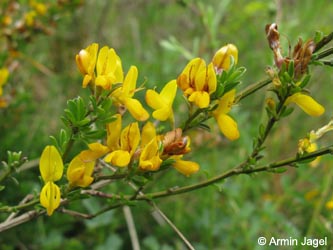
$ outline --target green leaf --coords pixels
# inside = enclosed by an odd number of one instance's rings
[[[313,39],[316,44],[321,40],[323,40],[321,39],[325,36],[324,35],[322,31],[316,31],[314,38],[315,39]]]
[[[142,176],[141,176],[136,175],[131,178],[131,179],[135,184],[139,186],[143,186],[149,181],[146,177]]]
[[[289,78],[294,78],[294,61],[292,60],[291,59],[288,65],[288,75],[291,77]]]
[[[0,191],[4,190],[5,188],[5,186],[0,185]]]
[[[308,74],[306,75],[305,76],[299,85],[299,86],[302,90],[308,83],[311,77],[312,76]]]
[[[286,117],[290,115],[294,110],[294,109],[295,108],[291,107],[286,108],[288,107],[284,108],[284,110],[282,111],[280,116],[282,117]]]
[[[262,139],[264,137],[265,131],[265,126],[262,124],[260,124],[259,127],[259,135]]]

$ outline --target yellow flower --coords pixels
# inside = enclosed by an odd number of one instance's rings
[[[157,137],[154,137],[149,143],[145,145],[140,155],[139,163],[139,167],[141,170],[154,171],[158,170],[159,169],[162,162],[162,161],[159,156],[159,147]]]
[[[42,153],[40,160],[40,164],[39,167],[42,178],[44,182],[55,181],[59,180],[62,176],[63,172],[63,164],[62,159],[56,147],[52,146],[46,146]]]
[[[332,200],[327,201],[325,205],[326,209],[331,210],[333,210],[333,199],[330,199]]]
[[[285,105],[289,105],[287,104],[293,103],[297,104],[304,112],[311,116],[318,116],[322,115],[325,111],[325,108],[314,100],[311,96],[303,94],[299,92],[288,97],[285,102]]]
[[[141,146],[142,148],[147,144],[154,138],[158,135],[156,135],[156,130],[154,124],[152,122],[148,122],[143,126],[141,134]]]
[[[155,126],[151,122],[147,122],[142,129],[141,138],[141,147],[142,149],[139,160],[139,167],[141,170],[154,171],[158,170],[162,162],[159,155],[159,143],[160,143],[156,134]]]
[[[177,79],[177,83],[180,88],[184,91],[184,95],[187,96],[189,101],[194,103],[200,108],[205,108],[209,106],[210,102],[210,94],[216,91],[216,76],[212,62],[206,68],[206,64],[204,60],[200,58],[195,58],[189,62],[180,75]]]
[[[152,115],[155,119],[162,121],[169,119],[172,121],[174,120],[173,115],[172,105],[176,94],[177,88],[177,84],[176,80],[172,80],[166,84],[160,93],[160,94],[153,90],[147,90],[146,95],[146,101],[149,106],[155,110]]]
[[[238,129],[237,123],[228,115],[226,114],[230,111],[235,99],[235,89],[234,89],[223,95],[223,96],[220,100],[217,109],[213,111],[213,115],[217,122],[221,132],[230,140],[234,140],[238,139],[240,135]]]
[[[40,196],[40,201],[41,205],[47,209],[47,213],[50,217],[53,214],[54,210],[58,208],[60,204],[60,200],[61,196],[60,189],[56,184],[50,181],[48,183],[47,181],[41,191]]]
[[[172,165],[175,169],[181,173],[186,176],[190,176],[192,174],[196,173],[200,169],[199,165],[195,162],[182,160],[181,159],[182,156],[174,156],[172,157],[175,161]]]
[[[88,145],[89,149],[83,151],[78,155],[72,159],[67,170],[67,178],[71,186],[75,186],[86,187],[92,183],[93,179],[91,176],[93,172],[96,160],[102,156],[109,152],[109,148],[99,143],[92,143]]]
[[[122,86],[114,91],[112,94],[112,96],[116,103],[124,105],[135,119],[139,121],[144,121],[148,119],[149,115],[147,111],[145,110],[140,102],[132,97],[136,91],[136,83],[138,75],[138,71],[136,67],[135,66],[131,66],[126,76]]]
[[[83,150],[80,154],[81,158],[85,161],[94,161],[96,160],[107,153],[108,151],[109,153],[109,148],[99,143],[92,143],[88,145],[89,149],[87,150]]]
[[[28,27],[32,27],[33,26],[35,22],[35,18],[37,14],[36,11],[33,10],[28,12],[24,15],[24,18],[25,22]]]
[[[70,186],[75,187],[73,186],[85,187],[89,186],[92,183],[93,179],[91,176],[93,172],[95,164],[95,161],[84,161],[84,160],[80,155],[80,154],[75,157],[71,161],[67,170],[67,178],[70,184]]]
[[[60,190],[58,186],[53,182],[58,180],[62,177],[63,171],[63,164],[62,159],[57,149],[53,146],[46,146],[42,153],[40,160],[40,164],[39,167],[42,178],[44,180],[45,184],[40,194],[40,201],[41,205],[47,209],[47,214],[50,216],[56,208],[58,208],[60,204]]]
[[[130,124],[126,127],[120,133],[121,127],[121,116],[116,114],[116,120],[112,122],[107,125],[107,145],[111,152],[103,159],[107,162],[109,162],[114,165],[120,167],[124,167],[128,165],[139,144],[140,140],[140,131],[137,122]]]
[[[106,46],[102,47],[104,48],[101,48],[98,54],[96,69],[97,75],[95,82],[96,86],[100,86],[104,89],[111,89],[112,84],[118,83],[122,83],[123,81],[123,73],[122,64],[121,60],[113,48],[110,48]]]
[[[86,88],[89,83],[94,79],[95,79],[95,68],[97,56],[98,49],[99,45],[97,43],[93,43],[86,48],[80,51],[76,56],[76,62],[78,67],[80,71],[84,76],[83,82],[82,85],[83,88]]]
[[[3,91],[2,87],[7,81],[9,74],[9,72],[7,68],[0,68],[0,97],[3,93]]]
[[[232,44],[227,44],[218,50],[215,54],[212,60],[216,73],[218,74],[222,72],[222,70],[227,70],[230,68],[231,62],[230,56],[231,57],[232,56],[234,60],[234,63],[237,64],[238,60],[238,50],[236,46]]]

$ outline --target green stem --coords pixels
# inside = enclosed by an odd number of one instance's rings
[[[14,172],[14,169],[9,167],[9,168],[1,172],[0,177],[0,183],[5,179],[13,172]]]
[[[73,134],[72,134],[69,141],[68,142],[66,146],[66,148],[62,156],[63,161],[65,161],[67,158],[70,151],[74,144],[75,140],[73,138]]]
[[[333,32],[331,32],[331,33],[324,37],[316,44],[316,49],[315,47],[314,53],[321,49],[323,47],[327,44],[332,40],[333,40]]]
[[[11,206],[12,207],[8,206],[5,206],[0,208],[0,213],[9,213],[24,209],[30,207],[39,203],[39,199],[35,199],[21,205]]]
[[[244,90],[237,95],[235,99],[235,103],[237,103],[241,100],[252,94],[272,82],[272,80],[270,79],[266,79],[261,81],[250,85]]]
[[[311,159],[322,155],[329,154],[333,154],[333,146],[329,146],[313,152],[302,156],[298,156],[283,160],[273,163],[258,167],[254,168],[245,168],[241,167],[246,163],[243,163],[236,167],[219,175],[205,181],[191,185],[186,186],[182,187],[172,188],[165,191],[158,192],[142,195],[137,196],[135,200],[143,200],[152,199],[176,195],[189,192],[195,190],[206,187],[225,179],[233,176],[244,174],[250,174],[260,172],[265,172],[269,171],[286,166],[293,166],[297,163]]]
[[[320,53],[315,56],[314,60],[318,60],[326,57],[332,54],[333,54],[333,48],[329,48]]]

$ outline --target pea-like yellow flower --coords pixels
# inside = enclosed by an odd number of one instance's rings
[[[109,148],[99,143],[92,143],[88,145],[89,149],[83,151],[75,157],[71,161],[67,170],[67,178],[70,184],[73,188],[74,186],[85,187],[89,186],[93,180],[92,176],[96,160],[102,156],[109,152]]]
[[[158,170],[159,169],[162,162],[159,155],[159,146],[158,142],[157,137],[155,137],[147,144],[145,146],[142,150],[139,161],[139,167],[141,170],[154,171]]]
[[[41,155],[39,167],[42,178],[45,184],[41,191],[40,196],[40,201],[41,205],[47,209],[47,213],[50,217],[53,214],[54,210],[58,208],[60,204],[60,189],[54,182],[58,180],[62,177],[63,171],[63,162],[61,157],[57,149],[53,146],[46,146]]]
[[[234,104],[235,94],[236,93],[235,89],[234,89],[223,95],[223,97],[219,100],[218,107],[213,111],[213,115],[217,122],[221,132],[230,140],[234,140],[238,139],[240,135],[239,132],[237,124],[229,115],[227,115],[231,109],[233,104]]]
[[[111,89],[112,85],[113,84],[118,83],[122,83],[123,81],[123,74],[122,63],[120,57],[118,56],[113,48],[109,48],[108,46],[103,46],[105,47],[101,48],[98,54],[96,69],[97,75],[95,82],[96,86],[100,86],[104,89]]]
[[[86,48],[81,50],[76,56],[76,62],[78,67],[80,71],[84,77],[82,84],[82,88],[86,88],[89,83],[93,80],[95,79],[95,69],[98,50],[99,45],[97,43],[93,43],[87,47]]]
[[[112,94],[113,99],[114,99],[116,104],[121,104],[125,106],[133,117],[137,120],[139,121],[143,121],[148,120],[149,116],[148,112],[144,109],[141,103],[136,99],[132,98],[134,94],[136,91],[136,83],[138,75],[138,71],[136,66],[131,66],[126,76],[122,86],[114,91]]]
[[[6,83],[9,75],[9,72],[7,68],[0,68],[0,97],[3,93],[3,89],[2,86]]]
[[[231,55],[233,58],[236,65],[238,61],[238,50],[236,46],[232,44],[227,44],[218,50],[215,54],[212,60],[215,70],[217,74],[221,73],[223,70],[227,70],[230,68],[231,62]]]
[[[288,97],[285,102],[285,105],[287,105],[291,103],[295,103],[296,104],[306,113],[311,116],[318,116],[322,115],[325,111],[325,108],[317,102],[310,96],[299,92],[296,93]]]
[[[130,124],[121,131],[121,116],[116,114],[116,120],[112,122],[107,125],[107,145],[111,152],[104,158],[105,161],[119,167],[124,167],[128,165],[139,144],[140,140],[140,131],[137,122]]]
[[[156,132],[156,131],[155,127],[153,123],[148,121],[149,122],[146,122],[142,129],[141,136],[141,148],[142,148],[147,144],[154,138],[157,137]]]
[[[160,158],[160,142],[156,134],[155,126],[151,122],[147,122],[142,129],[141,138],[141,149],[142,149],[139,160],[139,168],[142,170],[151,171],[155,171],[159,169],[162,162]]]
[[[177,83],[180,88],[184,91],[184,95],[187,96],[189,101],[194,103],[200,108],[205,108],[209,106],[210,102],[210,94],[216,91],[216,87],[217,83],[213,64],[211,62],[207,67],[204,60],[200,58],[195,58],[189,62],[180,75],[177,79]]]
[[[155,110],[152,115],[155,119],[162,121],[169,119],[173,122],[174,118],[173,114],[172,105],[175,98],[176,93],[177,89],[177,82],[176,80],[172,80],[166,84],[160,93],[155,92],[157,91],[151,90],[147,90],[146,95],[146,101],[149,106]]]
[[[198,163],[191,161],[189,161],[181,160],[182,156],[172,156],[174,157],[170,157],[176,161],[172,164],[172,165],[175,169],[181,173],[186,176],[190,176],[190,175],[195,173],[199,171],[200,168]]]

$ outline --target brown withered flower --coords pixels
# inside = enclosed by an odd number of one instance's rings
[[[311,59],[312,55],[313,52],[315,48],[315,44],[313,40],[310,39],[303,44],[303,42],[301,38],[300,37],[298,42],[294,48],[293,52],[292,57],[294,61],[294,68],[295,76],[296,78],[302,75],[307,72],[307,67]]]
[[[189,144],[189,140],[188,136],[182,136],[182,130],[181,128],[177,128],[174,130],[170,131],[165,134],[162,140],[163,146],[163,154],[168,155],[182,155],[187,153],[190,151]]]
[[[278,26],[274,23],[271,24],[267,24],[265,28],[267,40],[268,40],[269,46],[273,51],[274,55],[274,60],[276,65],[280,70],[283,63],[286,63],[287,68],[291,60],[295,61],[294,62],[294,74],[295,78],[302,76],[307,71],[307,67],[311,59],[312,54],[315,49],[315,45],[314,41],[310,39],[303,44],[303,41],[300,37],[293,50],[292,57],[283,57],[280,46],[280,35],[278,31]]]
[[[267,40],[268,40],[269,46],[273,51],[274,55],[274,59],[276,66],[280,69],[284,61],[284,59],[281,52],[280,43],[280,35],[278,31],[278,27],[277,24],[273,23],[271,24],[267,24],[265,28]]]

